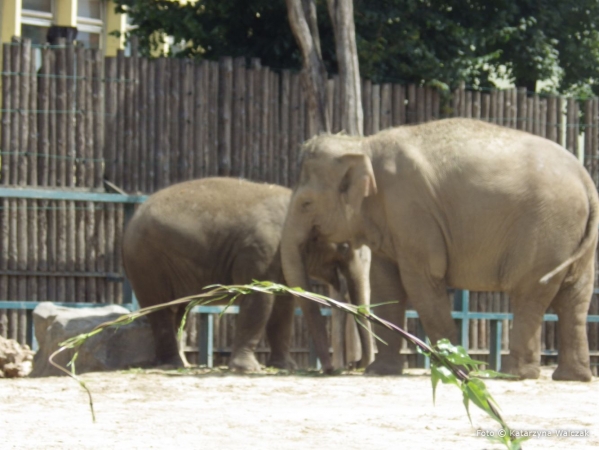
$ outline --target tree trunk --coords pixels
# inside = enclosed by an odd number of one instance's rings
[[[353,7],[353,0],[327,0],[328,10],[334,29],[336,48],[336,54],[338,62],[341,109],[341,127],[348,135],[363,136],[363,111],[361,97],[361,84],[355,34]]]
[[[322,58],[316,16],[315,0],[286,0],[290,25],[303,56],[303,82],[309,98],[309,116],[314,122],[312,129],[318,132],[331,132],[331,117],[327,105],[327,74]],[[341,127],[348,135],[363,136],[363,111],[361,97],[361,84],[357,51],[353,13],[353,0],[326,0],[334,31],[338,64],[341,108]],[[344,314],[339,315],[334,312],[333,330],[334,366],[338,368],[348,363],[358,361],[362,352],[358,351],[361,346],[358,332],[355,322]],[[364,260],[366,267],[370,267],[370,251],[362,250],[360,255]],[[365,271],[365,284],[369,298],[368,270]],[[336,294],[341,298],[345,298],[345,291]]]
[[[316,9],[314,0],[286,0],[289,20],[292,31],[301,50],[303,58],[303,65],[302,78],[305,88],[308,93],[310,116],[315,122],[317,132],[331,132],[331,121],[327,106],[327,73],[322,58],[316,20]]]

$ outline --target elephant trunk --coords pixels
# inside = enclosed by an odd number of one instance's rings
[[[300,225],[301,221],[297,220],[292,212],[293,201],[283,230],[281,244],[281,257],[283,272],[287,285],[291,287],[299,287],[305,290],[311,290],[302,248],[309,236],[310,229],[301,229]],[[318,358],[325,373],[331,373],[333,369],[330,353],[325,319],[322,315],[318,303],[300,297],[298,301],[301,308]]]
[[[341,267],[342,274],[346,280],[348,292],[351,303],[357,306],[364,306],[370,304],[370,289],[369,280],[370,258],[371,258],[370,251],[366,246],[353,251],[353,256],[347,264]],[[362,357],[358,366],[363,368],[367,366],[374,360],[373,339],[370,321],[361,319],[358,328],[362,350]]]

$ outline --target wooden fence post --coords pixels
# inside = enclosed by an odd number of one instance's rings
[[[231,173],[231,131],[233,84],[233,62],[231,57],[222,57],[219,62],[220,75],[219,90],[219,104],[218,147],[218,174],[222,176],[229,176]]]

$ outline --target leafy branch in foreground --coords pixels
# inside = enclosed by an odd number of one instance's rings
[[[87,391],[93,420],[95,416],[91,393],[83,381],[75,375],[76,352],[70,362],[71,372],[53,361],[56,355],[68,349],[75,349],[82,345],[86,340],[108,328],[126,325],[141,317],[157,311],[179,305],[186,305],[186,310],[179,332],[183,329],[187,315],[196,306],[205,305],[216,302],[227,301],[229,306],[242,296],[257,292],[274,295],[289,294],[316,302],[322,305],[338,309],[354,316],[358,324],[362,325],[360,319],[369,321],[397,332],[404,338],[415,345],[420,353],[429,356],[431,364],[431,378],[434,402],[436,387],[439,381],[457,386],[462,392],[464,404],[470,421],[469,405],[470,401],[486,413],[501,426],[503,436],[493,438],[511,450],[518,450],[523,439],[513,437],[508,426],[500,415],[498,405],[487,390],[481,378],[507,377],[492,370],[478,371],[478,365],[485,363],[471,359],[463,347],[453,345],[447,340],[440,340],[435,346],[431,346],[394,324],[378,317],[370,311],[368,306],[358,306],[337,301],[325,296],[306,291],[300,288],[292,288],[276,283],[255,281],[247,285],[217,285],[207,286],[202,293],[182,298],[166,303],[144,308],[122,316],[113,321],[102,323],[89,332],[71,338],[60,344],[60,348],[49,357],[49,362],[63,372],[76,379],[83,388]]]

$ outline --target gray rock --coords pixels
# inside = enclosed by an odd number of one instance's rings
[[[34,329],[39,348],[34,357],[31,377],[66,375],[48,362],[49,356],[58,349],[61,342],[80,334],[89,332],[99,324],[116,319],[129,312],[126,308],[116,305],[111,305],[102,307],[76,308],[59,307],[50,302],[43,302],[33,310]],[[146,318],[142,317],[127,325],[116,328],[109,328],[90,338],[79,348],[75,366],[77,374],[88,372],[117,370],[135,367],[146,367],[152,365],[155,358],[152,332]],[[74,350],[70,349],[62,352],[52,359],[64,368],[74,355]]]
[[[32,364],[33,353],[27,345],[20,345],[17,341],[10,339],[6,339],[0,336],[0,378],[9,378],[22,377],[26,376],[30,373]]]

